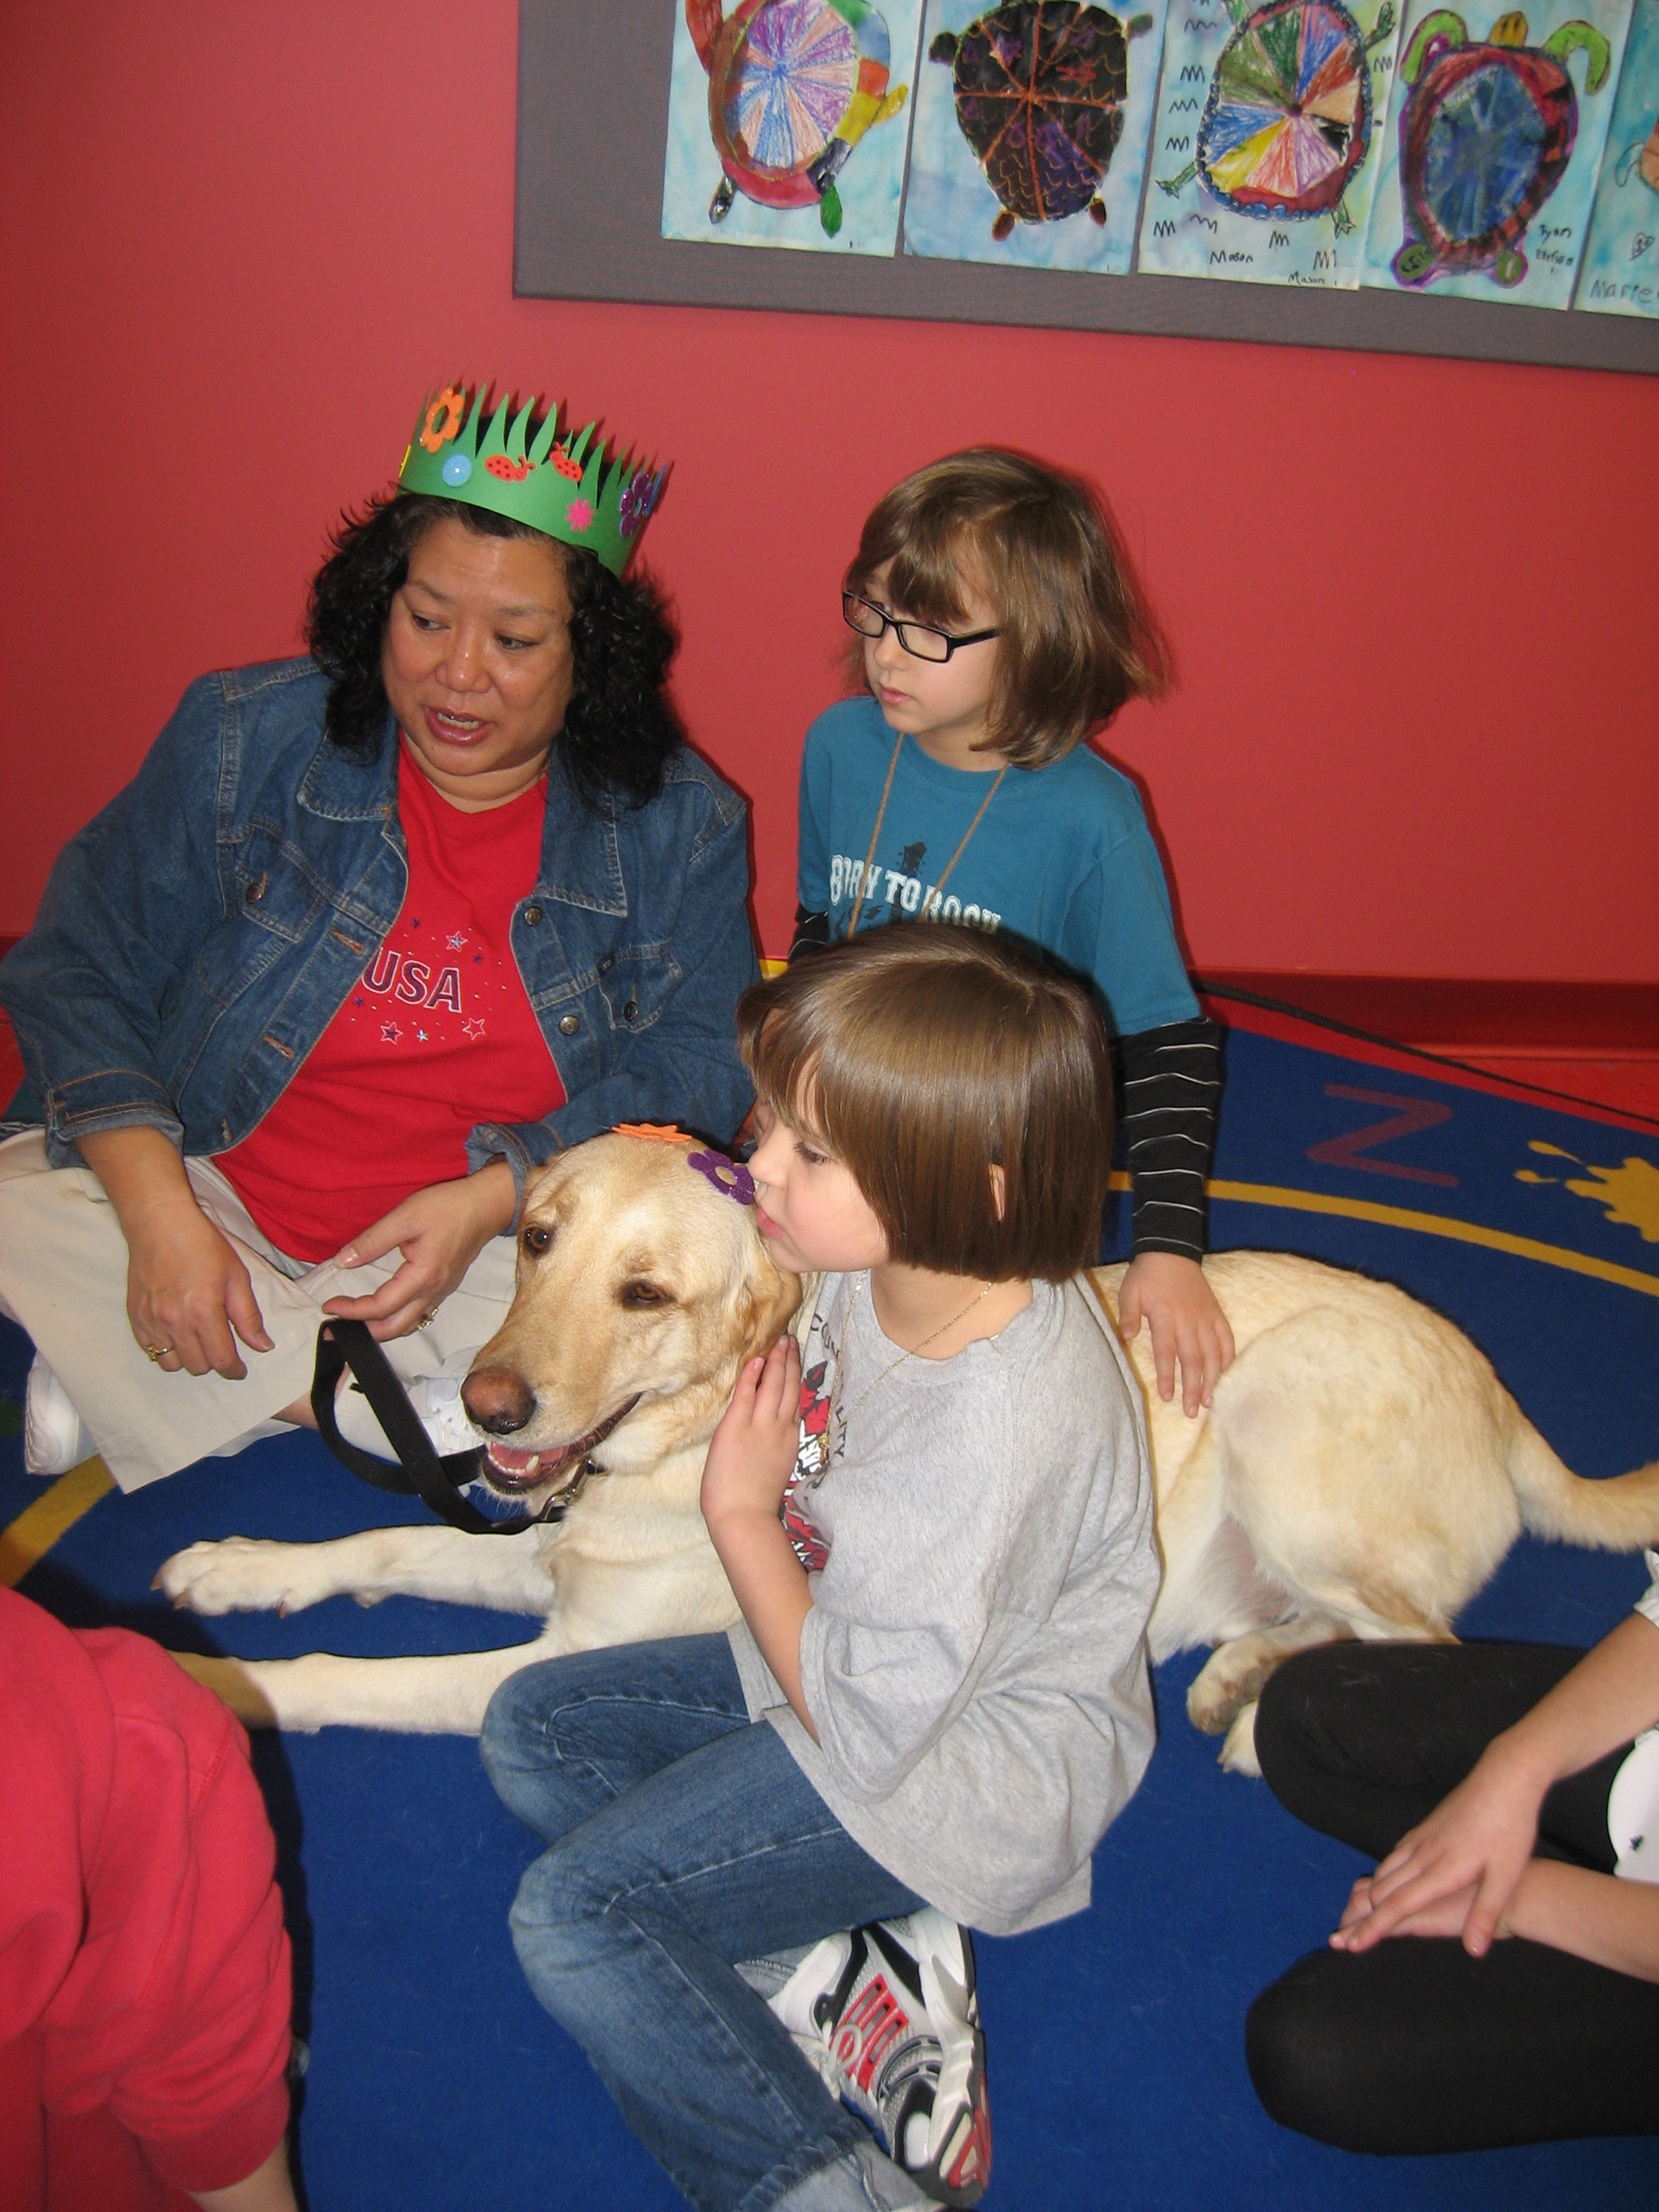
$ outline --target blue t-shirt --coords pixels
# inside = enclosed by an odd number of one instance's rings
[[[1042,948],[1094,988],[1114,1035],[1125,1036],[1195,1017],[1199,1012],[1174,938],[1167,888],[1138,795],[1128,779],[1084,746],[1038,769],[1009,768],[938,898],[938,882],[990,787],[991,776],[938,764],[907,734],[903,740],[859,920],[860,930],[937,911],[936,918],[1016,936]],[[841,702],[815,720],[805,739],[800,793],[798,899],[805,912],[828,914],[831,940],[847,936],[895,741],[874,700],[867,696]]]

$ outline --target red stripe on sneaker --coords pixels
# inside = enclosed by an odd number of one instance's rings
[[[910,2025],[908,2015],[883,1978],[877,1974],[849,2005],[837,2029],[835,2050],[836,2061],[868,2093],[880,2062],[894,2040],[906,2032]]]

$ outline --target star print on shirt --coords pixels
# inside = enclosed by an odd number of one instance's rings
[[[467,940],[466,931],[456,931],[448,935],[446,940],[447,949],[458,950],[463,948]]]
[[[395,1045],[403,1034],[400,1026],[394,1021],[382,1024],[380,1033],[382,1040]]]
[[[474,1018],[461,1024],[463,1034],[469,1038],[480,1037],[486,1033],[486,1023],[481,1018]]]

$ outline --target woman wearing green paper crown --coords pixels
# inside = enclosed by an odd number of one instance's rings
[[[33,931],[0,967],[0,987],[45,1123],[0,1147],[0,1304],[35,1339],[24,1439],[29,1467],[50,1474],[98,1450],[124,1489],[302,1421],[321,1314],[366,1320],[446,1450],[462,1443],[457,1378],[499,1322],[512,1288],[512,1227],[527,1173],[552,1154],[621,1121],[674,1122],[724,1140],[752,1095],[734,1046],[735,998],[755,976],[742,803],[682,741],[664,686],[675,644],[651,584],[624,573],[663,480],[524,407],[454,385],[423,404],[394,492],[343,524],[310,592],[308,658],[219,673],[194,683],[132,782],[60,855]],[[341,1426],[368,1449],[387,1449],[353,1393]]]

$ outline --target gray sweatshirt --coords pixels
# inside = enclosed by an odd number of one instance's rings
[[[957,1919],[997,1935],[1034,1927],[1088,1904],[1092,1847],[1134,1791],[1151,1756],[1154,1731],[1143,1631],[1159,1586],[1142,1406],[1116,1338],[1084,1284],[1033,1284],[1033,1303],[1001,1331],[944,1361],[906,1357],[881,1331],[860,1276],[830,1276],[822,1284],[803,1362],[830,1463],[817,1479],[810,1442],[786,1517],[810,1571],[812,1605],[801,1635],[802,1682],[818,1744],[793,1714],[743,1622],[729,1632],[751,1717],[767,1719],[848,1832],[892,1874]]]

